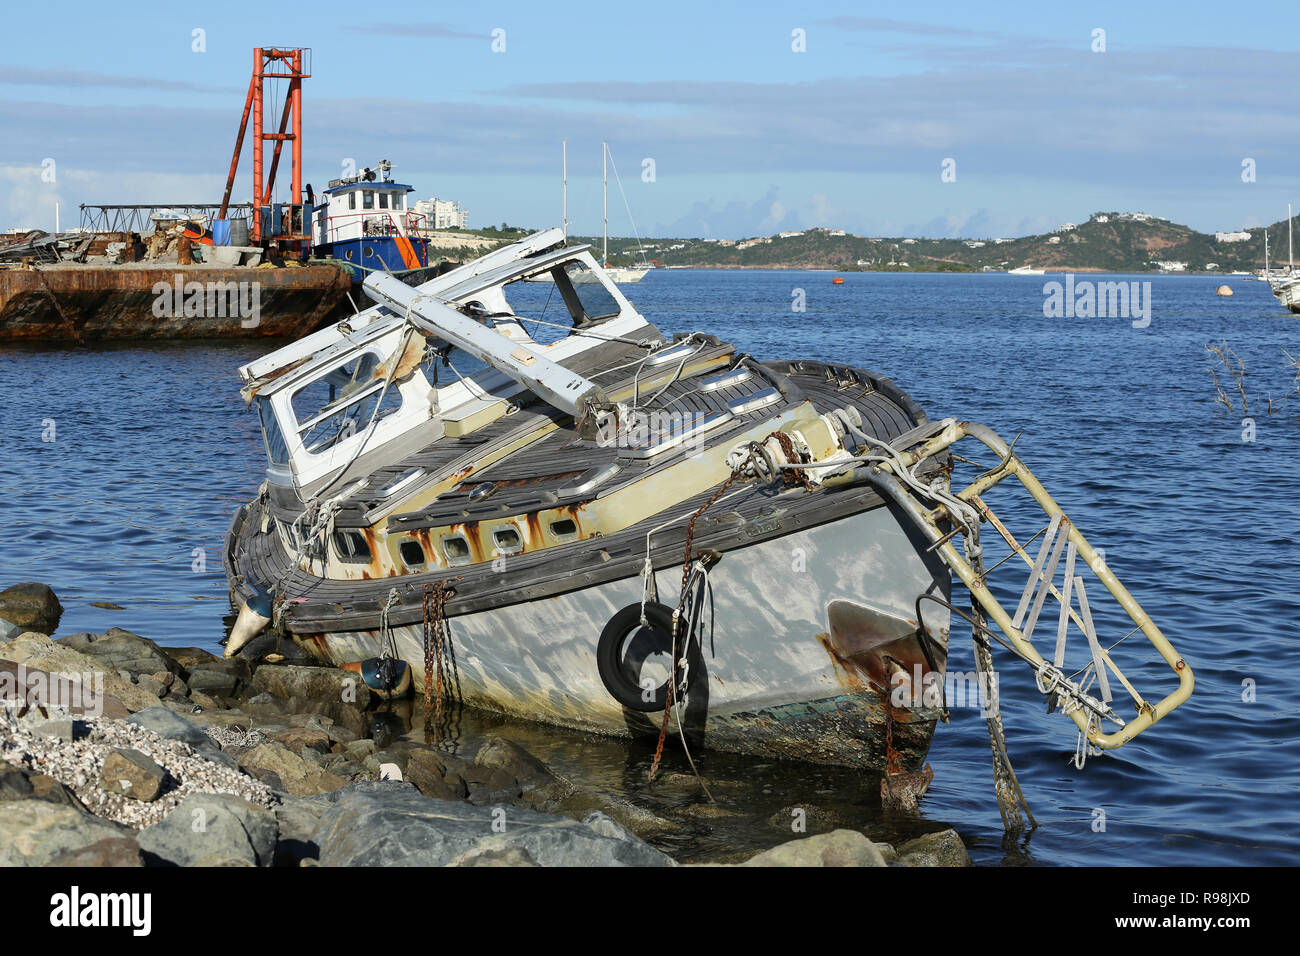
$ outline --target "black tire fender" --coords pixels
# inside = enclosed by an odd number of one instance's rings
[[[637,603],[626,606],[612,617],[601,633],[596,654],[598,672],[607,690],[616,701],[630,709],[646,713],[662,711],[666,705],[668,682],[661,684],[655,691],[651,699],[647,700],[639,683],[625,660],[620,655],[627,638],[640,629],[645,639],[635,666],[638,674],[640,665],[650,653],[669,653],[671,649],[673,609],[656,602],[646,602],[644,608],[648,629],[641,626],[642,605]],[[688,693],[703,671],[703,658],[698,641],[692,641],[687,656]],[[680,665],[674,667],[674,679],[680,681]],[[682,634],[689,634],[689,627],[682,626]]]

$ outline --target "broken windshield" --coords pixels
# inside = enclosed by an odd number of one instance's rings
[[[369,426],[372,419],[379,420],[398,410],[401,405],[400,393],[395,386],[385,390],[383,375],[376,375],[381,359],[376,352],[366,351],[296,390],[292,395],[291,404],[302,443],[309,453],[319,453]]]

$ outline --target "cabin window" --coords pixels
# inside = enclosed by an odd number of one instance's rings
[[[582,263],[571,263],[563,268],[552,270],[552,276],[557,279],[557,285],[571,314],[575,326],[615,317],[620,313],[621,309],[617,301],[598,279],[595,273]]]
[[[375,352],[367,351],[298,389],[291,397],[291,406],[297,423],[300,438],[309,453],[318,454],[368,428],[372,420],[379,421],[396,411],[402,406],[398,386],[392,385],[385,389],[382,377],[375,377],[381,360]]]
[[[427,564],[427,558],[423,546],[416,540],[407,540],[400,543],[399,548],[399,554],[404,564],[408,567],[422,567]]]
[[[356,191],[352,191],[348,193],[348,206],[349,210],[356,210]]]
[[[523,550],[523,543],[518,530],[513,527],[506,527],[493,530],[493,540],[499,554],[516,554]]]
[[[560,541],[567,541],[576,539],[578,535],[578,528],[576,522],[572,519],[561,519],[555,521],[550,524],[550,529],[553,536]]]
[[[269,459],[272,464],[282,465],[288,463],[289,455],[287,444],[273,410],[270,406],[268,399],[258,398],[257,407]]]
[[[452,565],[464,565],[472,562],[472,552],[468,540],[462,535],[448,535],[441,538],[441,546],[448,563]]]
[[[335,550],[340,560],[347,563],[356,563],[369,564],[371,560],[371,550],[363,534],[357,531],[342,531],[335,533],[334,538]]]
[[[385,192],[378,192],[378,208],[383,209],[389,209],[389,194]]]
[[[364,209],[374,209],[374,199],[375,193],[371,190],[363,190],[362,193]]]

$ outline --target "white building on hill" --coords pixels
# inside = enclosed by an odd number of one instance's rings
[[[425,228],[435,229],[452,228],[468,228],[468,212],[463,209],[458,201],[441,200],[435,197],[430,199],[417,201],[413,208],[414,212],[426,217]]]

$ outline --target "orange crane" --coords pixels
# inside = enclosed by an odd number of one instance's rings
[[[303,201],[302,164],[302,80],[310,77],[310,48],[259,48],[253,50],[253,69],[220,211],[217,218],[225,219],[251,112],[253,123],[253,206],[249,240],[256,245],[281,247],[286,251],[294,251],[310,241],[309,224]],[[289,80],[277,132],[266,132],[264,98],[266,81],[278,79]],[[286,141],[291,142],[291,203],[273,205],[271,198],[283,146]],[[264,177],[265,147],[268,140],[275,143],[268,174]]]

